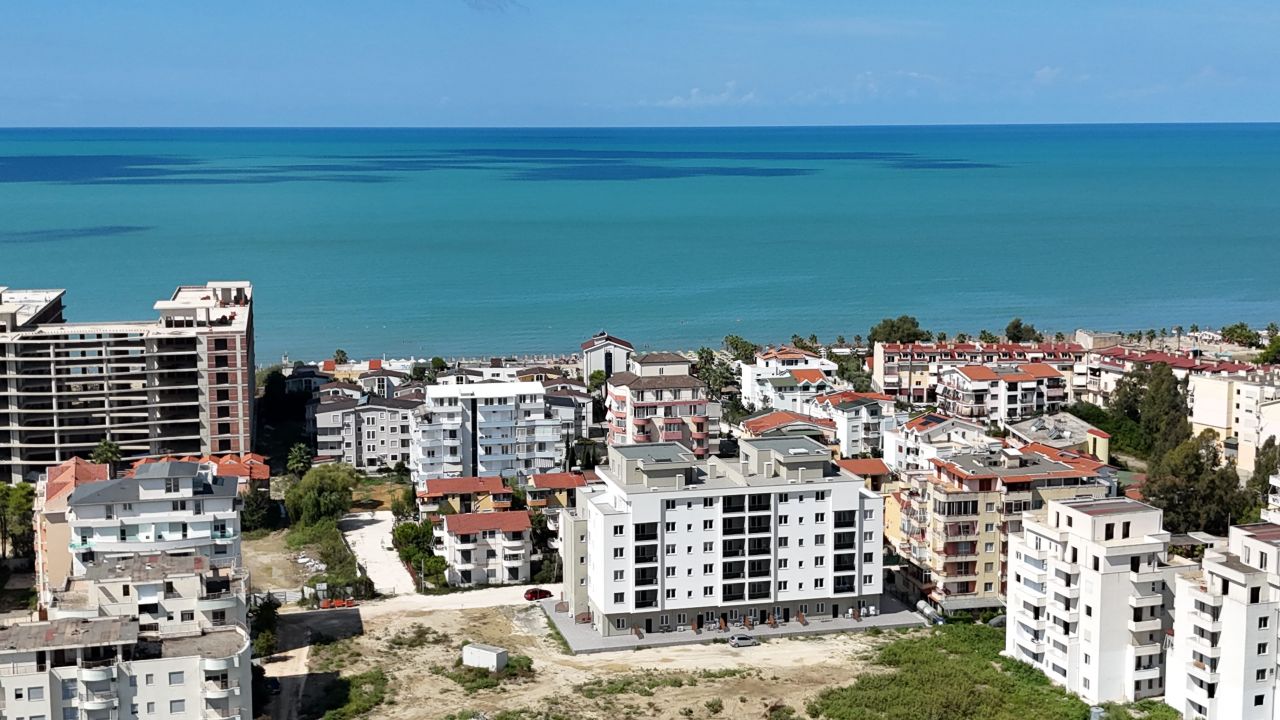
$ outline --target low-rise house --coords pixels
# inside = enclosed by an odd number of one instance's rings
[[[360,385],[354,382],[346,381],[332,381],[320,385],[316,393],[321,402],[329,398],[337,398],[358,399],[364,395],[364,388]]]
[[[395,397],[397,387],[409,381],[410,376],[406,373],[382,367],[359,374],[356,381],[365,394],[375,395],[386,398]]]
[[[972,422],[938,413],[926,413],[908,421],[899,427],[884,431],[883,448],[884,460],[891,470],[901,473],[916,471],[932,471],[932,460],[949,457],[955,453],[1001,446],[1000,440],[986,435],[985,427]]]
[[[836,445],[836,423],[831,419],[812,417],[795,411],[767,410],[744,419],[741,423],[740,437],[745,438],[780,437],[808,437],[827,446]]]
[[[784,345],[776,348],[766,348],[758,352],[753,363],[740,363],[742,401],[746,405],[762,410],[767,407],[804,413],[807,404],[817,396],[834,389],[837,364],[812,352],[791,346]]]
[[[805,406],[805,413],[816,417],[830,419],[835,425],[839,454],[843,457],[883,454],[885,433],[896,428],[907,420],[905,413],[900,414],[895,411],[895,403],[892,397],[881,393],[868,393],[846,390],[816,396]]]
[[[504,511],[510,509],[513,496],[512,490],[506,486],[502,478],[494,476],[482,477],[440,478],[426,480],[417,492],[420,512],[429,514],[434,513],[460,514]]]
[[[255,484],[269,481],[271,475],[270,468],[265,457],[256,453],[246,453],[242,455],[216,455],[151,458],[134,461],[131,473],[142,465],[157,462],[188,462],[200,464],[210,463],[216,466],[216,475],[236,478],[239,493],[247,492]]]
[[[1109,459],[1109,447],[1110,435],[1073,415],[1064,412],[1051,415],[1040,416],[1007,425],[1007,440],[1011,446],[1020,447],[1028,444],[1035,443],[1063,450],[1070,450],[1091,455],[1101,460]]]
[[[443,556],[448,563],[447,578],[450,585],[461,586],[528,583],[530,576],[530,559],[532,551],[530,514],[526,511],[497,512],[445,515],[438,527],[443,539]]]
[[[414,412],[423,403],[410,399],[365,395],[357,399],[339,399],[321,403],[316,412],[317,442],[317,463],[342,462],[364,472],[376,471],[382,467],[394,468],[399,462],[407,464],[411,461],[413,434]]]
[[[635,350],[631,343],[602,331],[581,344],[581,377],[587,381],[595,371],[602,371],[607,379],[617,372],[625,371]]]
[[[838,459],[834,461],[837,466],[851,474],[865,481],[868,487],[875,492],[880,492],[892,479],[892,475],[887,465],[879,458],[851,458],[849,459]]]
[[[561,546],[558,537],[561,512],[574,508],[576,504],[576,490],[587,485],[587,479],[581,472],[540,474],[531,477],[527,489],[527,504],[532,511],[540,512],[546,517],[546,528],[552,535],[549,542],[552,549],[558,550]]]
[[[323,385],[333,381],[332,375],[324,372],[318,367],[313,365],[304,365],[293,367],[285,367],[282,372],[285,378],[285,389],[288,394],[312,394],[318,391]]]

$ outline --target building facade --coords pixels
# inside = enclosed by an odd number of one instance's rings
[[[1066,380],[1070,398],[1084,390],[1088,373],[1085,348],[1077,343],[876,343],[871,367],[873,388],[900,400],[918,404],[937,402],[935,387],[944,368],[968,365],[1043,363],[1059,371]]]
[[[1235,464],[1242,477],[1246,478],[1253,473],[1257,451],[1271,436],[1280,439],[1280,369],[1237,374],[1189,375],[1187,393],[1193,435],[1198,435],[1205,430],[1213,430],[1217,435],[1224,458]]]
[[[603,372],[607,379],[615,373],[624,371],[628,366],[634,347],[629,341],[601,332],[582,344],[581,376],[585,382],[597,371]]]
[[[997,447],[1001,444],[999,439],[988,436],[983,425],[937,413],[925,413],[897,427],[883,431],[882,448],[885,462],[891,470],[901,473],[920,471],[932,471],[932,460],[945,459],[956,453]]]
[[[252,451],[254,378],[252,287],[248,282],[211,282],[204,286],[179,286],[169,299],[155,302],[158,320],[135,322],[69,323],[63,319],[63,290],[11,290],[0,286],[0,472],[6,481],[34,480],[49,467],[75,456],[88,456],[102,439],[118,443],[124,460],[179,454],[239,453]]]
[[[894,400],[887,395],[879,393],[863,393],[847,390],[817,396],[807,404],[806,413],[812,416],[831,420],[835,426],[837,443],[840,455],[846,458],[867,455],[882,456],[886,434],[906,421],[906,414],[896,413]]]
[[[316,462],[342,462],[365,472],[376,472],[380,467],[393,468],[399,463],[409,464],[412,459],[414,412],[423,402],[416,400],[369,394],[358,399],[340,398],[321,403],[316,412],[317,448]]]
[[[1040,363],[1026,363],[1018,365],[975,365],[947,366],[940,370],[936,393],[940,408],[949,414],[981,423],[1005,426],[1038,415],[1058,412],[1068,400],[1067,382],[1061,373],[1048,365]]]
[[[761,411],[769,406],[774,409],[804,412],[815,397],[834,390],[836,363],[806,350],[786,345],[776,348],[766,348],[758,352],[753,363],[740,363],[742,402]]]
[[[609,467],[596,469],[601,481],[578,489],[576,509],[561,511],[560,539],[564,558],[564,591],[570,614],[603,635],[657,632],[725,625],[749,619],[754,622],[785,621],[801,616],[842,617],[861,612],[876,612],[882,589],[882,500],[859,479],[834,466],[829,449],[806,438],[764,438],[741,440],[739,460],[702,459],[677,442],[612,446]]]
[[[632,358],[627,372],[617,372],[607,381],[605,399],[607,420],[606,431],[608,444],[613,445],[661,442],[682,442],[697,455],[706,456],[718,448],[718,432],[708,413],[708,397],[704,383],[690,374],[691,362],[676,353],[649,353]]]
[[[447,578],[450,585],[458,586],[520,584],[529,583],[532,550],[530,514],[526,511],[503,511],[447,515],[436,526],[442,538],[443,556],[448,563]]]

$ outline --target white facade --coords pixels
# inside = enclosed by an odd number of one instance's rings
[[[987,424],[1009,425],[1038,414],[1057,412],[1067,400],[1068,390],[1066,380],[1057,370],[1045,364],[1028,363],[1019,365],[969,365],[944,367],[940,372],[936,392],[941,409],[952,415]]]
[[[1162,529],[1162,511],[1128,498],[1049,501],[1043,509],[1023,514],[1023,533],[1009,536],[1010,567],[1007,589],[1006,655],[1038,668],[1052,681],[1092,704],[1133,701],[1163,694],[1165,670],[1164,641],[1172,622],[1172,581],[1176,572],[1194,567],[1194,563],[1166,555],[1170,534]]]
[[[767,406],[780,410],[803,412],[815,397],[834,389],[837,364],[810,352],[789,346],[783,346],[776,348],[767,348],[757,353],[754,363],[740,363],[742,402],[759,410]]]
[[[91,564],[104,560],[125,558],[138,553],[158,552],[199,555],[210,558],[216,566],[239,567],[240,549],[240,502],[236,478],[216,476],[216,465],[184,462],[155,462],[138,467],[133,477],[117,478],[77,487],[68,499],[67,522],[71,529],[72,575],[83,576]]]
[[[1240,375],[1191,375],[1188,379],[1187,396],[1193,435],[1209,429],[1217,434],[1226,459],[1234,463],[1245,480],[1253,471],[1257,451],[1269,436],[1280,438],[1280,372]]]
[[[872,385],[874,389],[918,405],[935,401],[938,378],[946,368],[957,366],[1032,363],[1047,364],[1060,372],[1067,381],[1071,398],[1085,392],[1089,368],[1084,347],[1075,343],[998,343],[967,342],[963,343],[876,343],[872,363]]]
[[[815,417],[829,419],[835,423],[836,437],[842,457],[883,454],[885,434],[897,428],[906,421],[906,415],[896,413],[893,399],[885,395],[844,391],[836,393],[818,396],[805,404],[805,414]]]
[[[957,453],[986,450],[1000,445],[1000,440],[987,435],[984,427],[968,421],[932,413],[927,413],[911,420],[900,426],[883,431],[883,456],[885,463],[891,470],[901,473],[912,471],[932,471],[932,460],[949,458]]]
[[[785,621],[802,614],[812,617],[846,616],[851,612],[871,612],[879,605],[882,588],[883,500],[859,479],[833,465],[829,450],[807,438],[765,438],[742,440],[740,460],[698,459],[680,444],[668,443],[611,447],[609,467],[596,469],[601,481],[578,489],[577,508],[562,515],[561,540],[565,561],[565,592],[572,616],[589,618],[595,630],[605,635],[665,631],[735,622],[749,616],[754,622]]]
[[[495,512],[446,515],[442,522],[443,556],[448,564],[446,576],[449,584],[455,586],[522,584],[529,582],[532,547],[530,516],[527,511],[503,511]]]
[[[582,343],[581,378],[587,382],[595,371],[602,371],[607,378],[626,369],[634,349],[631,343],[603,332]]]
[[[343,398],[321,403],[316,410],[317,458],[342,462],[364,471],[373,471],[381,467],[394,467],[398,462],[410,463],[413,437],[414,410],[423,404],[416,400],[367,395],[357,400]]]
[[[524,477],[557,470],[565,459],[565,438],[561,431],[561,417],[549,410],[541,382],[494,382],[427,386],[425,402],[415,411],[412,429],[411,458],[415,481],[420,484],[426,480],[447,477],[482,476]]]
[[[690,374],[691,362],[682,356],[672,353],[649,353],[632,357],[627,372],[617,372],[608,379],[605,395],[607,414],[607,444],[638,444],[656,442],[680,442],[691,448],[696,455],[706,456],[718,448],[718,423],[711,422],[708,409],[710,405],[704,383]]]
[[[1277,716],[1276,688],[1277,648],[1280,642],[1277,626],[1280,614],[1280,578],[1276,567],[1280,560],[1280,526],[1269,522],[1230,528],[1226,547],[1206,551],[1200,571],[1181,574],[1176,578],[1174,630],[1168,655],[1168,677],[1164,701],[1187,717],[1211,720],[1271,720]]]

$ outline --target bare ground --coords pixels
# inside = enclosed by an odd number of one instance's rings
[[[379,666],[393,677],[388,702],[367,716],[381,719],[442,718],[466,710],[490,714],[504,710],[523,710],[560,717],[589,720],[711,718],[765,718],[769,707],[784,702],[802,715],[805,702],[824,688],[847,683],[859,673],[876,671],[866,665],[867,652],[884,640],[863,634],[773,640],[758,647],[735,649],[723,644],[695,645],[573,656],[563,655],[548,633],[546,617],[536,607],[512,605],[481,608],[383,613],[373,604],[360,612],[364,635],[314,649],[310,671],[355,674]],[[451,669],[463,641],[493,644],[533,659],[534,678],[468,694],[453,681],[432,670]],[[626,677],[679,677],[683,685],[605,693],[592,698],[575,689],[590,681]],[[440,634],[418,647],[396,647],[393,638],[400,632],[402,639],[417,624]],[[713,714],[708,701],[720,700],[724,710]],[[705,670],[719,675],[707,678]]]
[[[249,568],[251,585],[255,591],[280,590],[295,590],[301,586],[312,573],[294,560],[296,553],[288,549],[285,543],[286,531],[280,530],[258,539],[244,540],[242,544],[242,557],[244,564]]]

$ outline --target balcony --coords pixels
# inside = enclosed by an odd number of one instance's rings
[[[1160,618],[1156,617],[1137,621],[1130,619],[1128,623],[1128,627],[1131,633],[1148,633],[1161,631],[1162,625]]]
[[[78,672],[80,680],[87,683],[113,680],[116,674],[116,659],[103,659],[101,660],[82,660],[78,662]]]
[[[118,706],[118,697],[116,692],[110,691],[103,692],[81,692],[78,696],[80,704],[83,709],[91,711],[110,709]]]
[[[1222,648],[1209,638],[1203,637],[1194,633],[1189,633],[1185,636],[1192,649],[1204,656],[1215,659],[1221,657]]]
[[[239,694],[239,686],[238,681],[230,678],[221,678],[217,679],[206,679],[204,683],[204,696],[208,699],[220,699],[229,697],[235,694]]]
[[[1134,680],[1139,681],[1152,680],[1160,678],[1162,669],[1159,665],[1154,665],[1148,667],[1136,668],[1134,675]]]
[[[660,433],[660,437],[663,442],[677,442],[683,440],[683,432],[676,430],[678,431],[663,431]]]
[[[1202,610],[1191,610],[1190,615],[1197,626],[1210,633],[1218,633],[1222,631],[1222,623],[1218,615],[1209,613]]]
[[[1219,682],[1221,676],[1216,667],[1216,663],[1211,667],[1202,661],[1194,660],[1187,663],[1187,671],[1188,675],[1199,679],[1205,683],[1214,683]]]
[[[648,443],[652,441],[652,434],[647,432],[642,433],[635,433],[633,436],[634,442],[639,443]]]
[[[1148,584],[1163,581],[1165,577],[1165,573],[1159,570],[1147,570],[1149,571],[1130,572],[1130,581],[1136,584]]]

